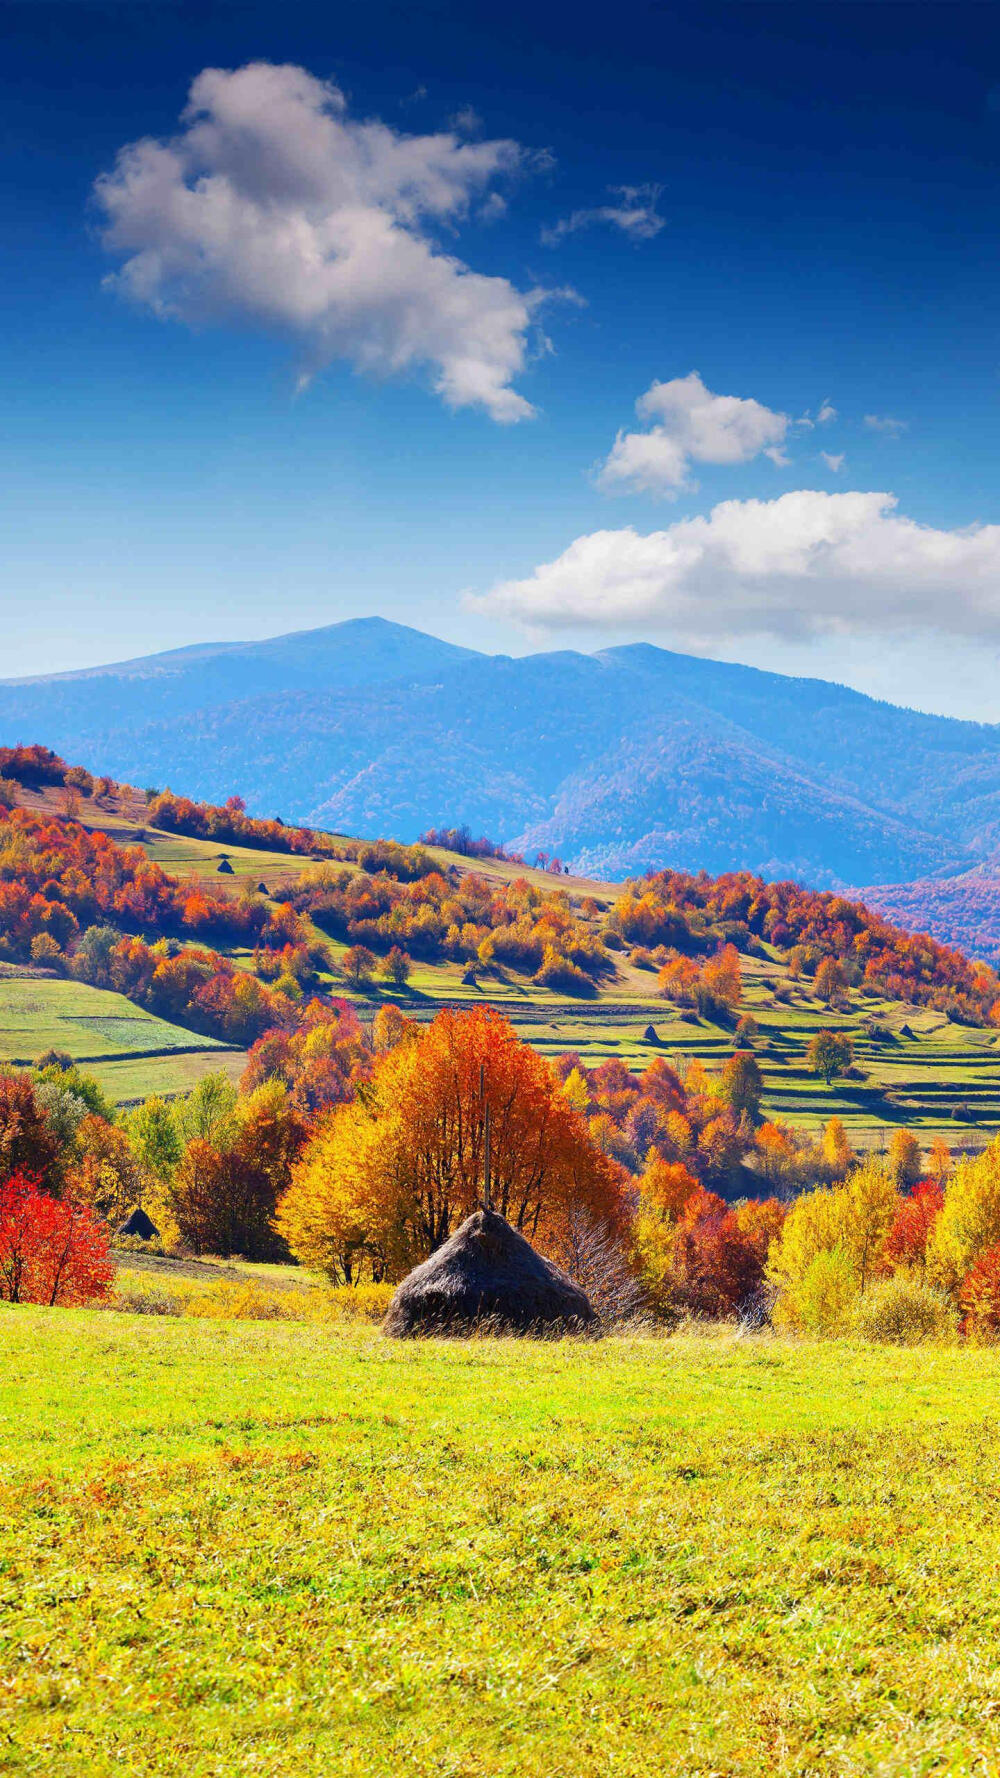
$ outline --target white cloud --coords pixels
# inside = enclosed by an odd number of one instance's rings
[[[821,450],[820,456],[831,472],[835,473],[839,473],[843,467],[845,460],[845,453],[829,453]]]
[[[653,184],[608,188],[620,202],[577,210],[540,232],[543,245],[554,246],[567,236],[589,226],[604,224],[617,228],[632,240],[646,240],[655,237],[666,224],[666,219],[659,215],[656,206],[663,187]]]
[[[907,422],[890,416],[881,416],[874,414],[865,414],[864,419],[864,425],[870,430],[878,432],[897,439],[907,428]]]
[[[817,416],[817,424],[827,424],[835,420],[838,416],[838,411],[828,400],[824,400],[820,407]]]
[[[377,121],[352,120],[340,89],[295,66],[254,63],[233,71],[206,68],[193,82],[179,135],[165,142],[146,138],[125,147],[94,189],[106,218],[103,244],[125,262],[110,282],[155,313],[194,324],[238,320],[281,332],[300,343],[310,373],[336,357],[379,376],[429,369],[435,389],[450,406],[480,406],[498,421],[518,421],[534,411],[511,384],[525,366],[528,328],[543,293],[520,291],[505,278],[479,274],[436,244],[427,231],[436,225],[453,231],[497,178],[522,170],[530,158],[513,140],[462,142],[453,132],[407,136]]]
[[[581,536],[556,560],[540,565],[528,578],[505,582],[470,603],[477,609],[544,627],[658,628],[693,646],[711,648],[736,635],[772,636],[794,641],[835,634],[938,631],[967,636],[1000,637],[1000,525],[984,525],[953,531],[935,529],[898,514],[893,495],[879,492],[830,493],[801,490],[770,501],[727,501],[705,514],[644,536],[629,528]]]
[[[605,490],[616,491],[623,487],[674,498],[679,490],[692,487],[688,474],[691,463],[742,464],[763,453],[780,465],[788,462],[782,448],[790,422],[787,415],[772,411],[755,400],[711,394],[696,371],[666,383],[657,382],[635,403],[639,419],[654,422],[646,432],[619,432],[612,450],[599,473],[599,483]]]

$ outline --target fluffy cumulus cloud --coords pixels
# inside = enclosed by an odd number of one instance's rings
[[[474,205],[488,204],[494,183],[524,168],[528,156],[513,140],[464,141],[456,131],[406,136],[377,121],[353,120],[340,89],[298,67],[256,63],[232,71],[205,69],[194,81],[178,135],[168,141],[143,139],[121,150],[113,169],[97,181],[96,196],[105,216],[104,245],[123,262],[111,282],[159,315],[195,324],[237,320],[282,332],[299,343],[308,373],[337,357],[376,375],[428,372],[438,393],[453,407],[478,406],[499,421],[518,421],[534,411],[512,384],[525,365],[529,327],[542,294],[518,289],[505,278],[477,273],[434,239],[434,230],[452,233]]]
[[[614,202],[576,210],[540,232],[543,245],[555,246],[567,236],[594,225],[606,225],[618,230],[634,241],[651,240],[666,226],[666,220],[658,213],[657,206],[662,187],[652,184],[609,188]]]
[[[722,502],[706,515],[686,519],[645,536],[631,528],[601,531],[578,538],[559,558],[538,567],[529,577],[504,583],[470,603],[479,609],[542,627],[658,628],[695,647],[717,646],[721,635],[761,635],[800,641],[825,635],[933,630],[960,635],[1000,638],[1000,526],[985,525],[952,531],[930,528],[898,513],[893,495],[879,492],[828,493],[802,490],[768,501],[751,500]]]
[[[696,371],[685,377],[654,384],[636,403],[638,419],[651,422],[644,431],[619,431],[611,452],[599,471],[598,482],[607,491],[640,491],[675,499],[679,491],[696,486],[689,477],[691,463],[742,464],[764,452],[777,463],[786,463],[783,446],[789,424],[788,416],[771,410],[755,400],[712,394]]]

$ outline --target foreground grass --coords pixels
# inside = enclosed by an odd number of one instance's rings
[[[998,1354],[959,1351],[888,1352],[731,1339],[609,1340],[601,1346],[489,1343],[395,1347],[369,1332],[8,1309],[0,1317],[5,1362],[0,1387],[0,1771],[53,1774],[344,1774],[551,1775],[994,1772],[1000,1738]]]

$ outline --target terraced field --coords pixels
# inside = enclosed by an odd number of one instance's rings
[[[792,982],[777,950],[764,957],[743,957],[744,1011],[752,1012],[761,1029],[756,1051],[765,1077],[765,1112],[796,1125],[814,1128],[837,1114],[857,1141],[879,1144],[899,1123],[932,1135],[940,1130],[952,1146],[980,1146],[1000,1125],[1000,1035],[952,1024],[943,1015],[851,993],[847,1010],[835,1012],[810,995],[808,983]],[[589,1065],[613,1055],[640,1069],[659,1053],[673,1059],[700,1057],[709,1068],[721,1065],[735,1047],[732,1027],[704,1021],[657,997],[654,975],[619,959],[616,977],[591,999],[569,999],[509,970],[482,971],[477,985],[464,984],[462,965],[416,963],[406,991],[379,985],[355,992],[335,967],[346,947],[320,934],[336,964],[322,988],[353,1000],[365,1021],[388,999],[424,1021],[445,1005],[496,1005],[523,1037],[548,1056],[576,1050]],[[0,1054],[34,1054],[51,1045],[98,1057],[94,1068],[121,1100],[152,1091],[180,1091],[211,1066],[239,1073],[243,1057],[151,1020],[168,1037],[154,1047],[137,1028],[107,1027],[107,1048],[99,1055],[99,1034],[78,1023],[61,1038],[46,1034],[55,1001],[42,996],[37,1040],[24,1029],[16,1047],[0,1033]],[[308,864],[301,857],[174,836],[145,826],[145,801],[132,791],[106,808],[84,799],[77,816],[88,826],[107,830],[120,842],[140,843],[153,859],[182,879],[219,884],[218,866],[223,854],[232,866],[231,889],[262,884],[273,892],[294,881]],[[475,860],[432,848],[443,869],[474,870],[499,881],[522,875],[547,892],[558,886],[574,896],[592,895],[603,915],[621,885],[551,875],[502,860]],[[829,1088],[806,1068],[809,1039],[819,1030],[846,1030],[854,1040],[855,1070]],[[63,812],[62,792],[27,793],[26,804],[51,813]],[[150,1018],[122,1001],[131,1021]],[[237,966],[250,967],[249,953],[232,953]],[[124,1041],[111,1054],[115,1029]]]

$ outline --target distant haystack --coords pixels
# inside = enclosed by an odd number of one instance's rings
[[[233,875],[234,873],[232,865],[227,858],[222,858],[217,867],[217,874]]]
[[[257,892],[266,896],[270,893],[267,886],[263,881],[257,883]]]
[[[122,1226],[117,1231],[119,1236],[136,1238],[148,1241],[158,1237],[160,1232],[149,1216],[141,1207],[137,1207]]]
[[[394,1294],[383,1328],[390,1337],[464,1336],[474,1332],[540,1336],[594,1329],[597,1318],[588,1298],[559,1267],[543,1259],[499,1213],[481,1210],[471,1214],[445,1244],[407,1276]]]

